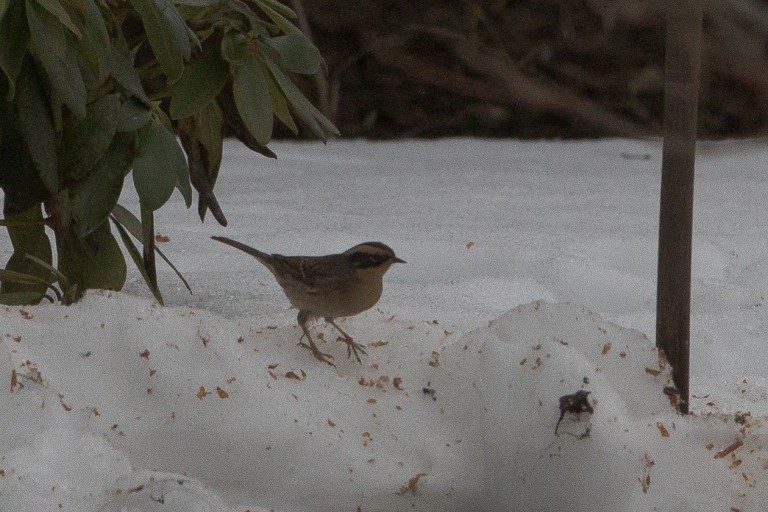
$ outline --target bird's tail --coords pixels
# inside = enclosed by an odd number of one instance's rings
[[[254,248],[242,243],[226,237],[216,236],[212,236],[211,239],[218,241],[236,248],[252,256],[258,260],[263,264],[270,267],[271,256]]]

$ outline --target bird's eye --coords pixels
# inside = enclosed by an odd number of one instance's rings
[[[374,254],[366,252],[355,252],[349,256],[351,264],[356,268],[370,268],[379,266],[386,262],[388,258],[386,255],[380,254]]]

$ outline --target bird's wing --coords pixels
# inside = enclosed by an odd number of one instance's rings
[[[319,275],[320,266],[309,257],[273,255],[274,273],[279,283],[286,289],[301,289],[306,293],[313,294],[318,293]]]
[[[336,291],[341,283],[348,283],[350,279],[343,279],[340,273],[345,271],[346,267],[335,263],[327,257],[299,256],[290,256],[272,255],[274,267],[274,273],[281,285],[285,288],[301,289],[306,293],[312,295]]]

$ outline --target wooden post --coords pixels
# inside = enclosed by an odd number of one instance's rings
[[[657,306],[656,345],[664,351],[673,369],[673,379],[680,396],[680,410],[687,414],[689,399],[690,307],[693,204],[697,114],[700,67],[702,20],[702,0],[677,0],[667,3],[664,114],[664,137],[660,205]]]

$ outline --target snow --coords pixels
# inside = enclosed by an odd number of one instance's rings
[[[701,143],[697,171],[692,304],[692,415],[679,416],[663,392],[671,373],[654,349],[656,237],[661,154],[659,141],[522,142],[451,139],[438,141],[274,143],[279,159],[272,162],[228,142],[217,190],[230,227],[200,222],[177,194],[158,215],[156,229],[170,240],[159,245],[194,287],[191,297],[167,267],[158,268],[167,307],[154,303],[134,270],[123,293],[92,291],[76,306],[0,307],[0,376],[0,510],[138,511],[535,511],[762,510],[768,507],[768,450],[763,444],[768,394],[768,320],[764,305],[768,282],[766,147],[760,141]],[[209,239],[223,234],[269,252],[315,254],[341,251],[364,240],[383,240],[409,263],[395,266],[386,274],[384,294],[377,307],[340,324],[369,350],[361,365],[347,357],[331,328],[320,322],[313,328],[322,350],[334,354],[336,369],[318,362],[300,346],[295,313],[269,273],[246,255]],[[560,396],[587,389],[594,414],[565,414],[555,434]],[[136,195],[127,189],[121,202],[136,212]],[[4,237],[0,259],[5,262],[11,250]]]

